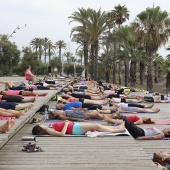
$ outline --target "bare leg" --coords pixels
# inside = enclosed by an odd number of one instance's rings
[[[147,112],[152,113],[156,112],[156,113],[160,111],[160,109],[159,108],[153,109],[155,110],[149,109],[138,108],[138,112]]]
[[[28,97],[22,99],[22,101],[23,103],[28,102],[35,102],[35,100],[36,100],[38,96],[32,98]]]
[[[124,132],[125,130],[124,121],[121,125],[117,126],[105,126],[95,123],[82,123],[82,126],[81,127],[83,132],[86,133],[88,131],[93,129],[94,130],[101,132],[114,132],[112,133],[120,132]]]
[[[123,123],[123,120],[119,119],[112,119],[104,115],[104,119],[108,124],[117,123],[119,124]]]
[[[16,117],[17,118],[26,113],[27,109],[19,111],[13,110],[2,111],[1,109],[0,114],[1,116],[10,117]]]
[[[27,104],[20,104],[16,105],[15,110],[22,110],[28,108],[29,109],[35,105],[32,103],[30,104],[25,105]]]
[[[16,121],[16,119],[14,118],[12,118],[9,123],[9,125],[7,131],[8,131],[12,128]]]
[[[111,110],[110,109],[106,110],[95,109],[100,113],[105,114],[111,114]]]
[[[6,133],[8,131],[9,125],[10,124],[9,119],[4,125],[0,126],[0,132],[2,133]]]
[[[95,111],[91,112],[89,112],[88,111],[84,113],[85,117],[91,119],[97,119],[104,120],[104,115],[99,113],[100,112]],[[111,117],[113,115],[111,114],[107,114],[108,117]]]
[[[152,103],[148,105],[143,108],[152,108],[154,105],[154,103]]]
[[[25,96],[38,96],[36,95],[41,96],[45,96],[49,93],[40,93],[40,94],[28,91],[22,91],[22,95]]]

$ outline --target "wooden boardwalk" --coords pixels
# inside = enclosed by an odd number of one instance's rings
[[[151,160],[153,152],[157,151],[164,150],[170,151],[169,142],[168,140],[143,141],[139,141],[135,140],[130,136],[104,137],[89,138],[87,137],[38,137],[38,142],[36,142],[37,146],[41,147],[45,150],[44,152],[28,153],[22,151],[22,146],[27,144],[29,141],[22,141],[22,136],[30,136],[32,128],[35,125],[30,124],[31,118],[9,141],[1,148],[0,153],[0,170],[7,169],[25,170],[26,169],[38,169],[63,170],[67,169],[72,170],[94,169],[101,170],[105,169],[118,170],[157,170],[157,168]],[[154,114],[150,114],[150,116],[153,120],[157,120],[170,119],[169,112],[170,108],[170,104],[155,104],[154,108],[158,106],[161,108],[161,112]],[[163,129],[165,127],[170,127],[169,125],[155,125],[155,127],[159,127],[159,129]],[[51,106],[49,107],[54,107],[55,103],[51,101],[47,103]],[[34,117],[41,118],[42,115],[37,113]],[[152,127],[152,125],[140,125],[143,127]],[[143,116],[148,114],[139,114]]]

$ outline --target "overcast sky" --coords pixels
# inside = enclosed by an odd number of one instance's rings
[[[102,11],[110,11],[114,9],[118,4],[126,6],[130,13],[130,19],[126,24],[131,23],[135,19],[136,15],[145,10],[147,7],[160,6],[162,11],[166,10],[170,14],[170,0],[0,0],[0,34],[6,34],[10,35],[18,25],[21,28],[15,32],[17,33],[12,35],[14,36],[10,38],[10,41],[15,42],[21,51],[22,47],[28,46],[32,39],[37,38],[43,38],[47,37],[54,43],[59,40],[63,40],[70,47],[70,51],[75,55],[75,49],[79,46],[72,42],[70,36],[71,30],[74,24],[69,24],[70,19],[67,18],[79,8],[86,8],[84,9],[90,8],[98,10],[100,7]],[[164,57],[168,54],[164,47],[158,52]]]

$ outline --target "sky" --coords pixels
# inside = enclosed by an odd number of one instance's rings
[[[78,44],[71,42],[71,30],[75,25],[75,23],[68,24],[71,21],[68,17],[72,15],[76,11],[80,8],[91,8],[97,10],[102,9],[100,10],[108,12],[114,9],[118,4],[125,5],[129,12],[130,16],[129,21],[126,22],[127,25],[135,20],[136,15],[145,10],[147,7],[160,6],[162,11],[166,11],[170,13],[170,0],[0,0],[0,34],[7,34],[9,35],[16,29],[16,32],[9,40],[16,43],[16,44],[21,51],[23,47],[29,46],[29,43],[35,38],[43,38],[47,37],[49,39],[54,43],[59,40],[63,40],[67,45],[67,51],[72,52],[74,56],[76,51]],[[164,48],[164,46],[159,50],[159,54],[166,58],[168,53],[166,49],[169,45],[168,43]],[[17,29],[18,25],[20,29]]]

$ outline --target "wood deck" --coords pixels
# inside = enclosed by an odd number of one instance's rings
[[[21,147],[29,142],[27,141],[22,141],[22,136],[30,136],[32,128],[35,125],[29,123],[32,119],[25,123],[21,120],[16,123],[20,124],[20,123],[25,125],[2,147],[0,151],[0,169],[39,169],[43,170],[47,169],[54,170],[52,169],[58,170],[62,169],[63,170],[67,169],[72,170],[94,169],[101,170],[105,169],[118,170],[157,170],[156,166],[151,160],[153,152],[157,151],[164,150],[170,151],[169,141],[165,140],[145,141],[139,141],[135,140],[130,136],[104,137],[89,138],[87,137],[38,137],[38,142],[36,142],[37,146],[41,147],[46,151],[42,152],[32,153],[23,152]],[[161,112],[154,114],[150,114],[150,116],[153,120],[157,120],[170,119],[169,112],[170,108],[170,104],[155,104],[154,108],[158,106],[161,108]],[[160,130],[165,127],[170,127],[169,125],[155,125],[155,127],[159,127]],[[55,103],[51,101],[47,103],[52,107],[54,107]],[[41,118],[42,115],[36,113],[33,117]],[[152,127],[152,125],[140,125],[143,127]],[[139,114],[143,116],[148,114]],[[7,134],[0,134],[3,135],[9,135]]]

